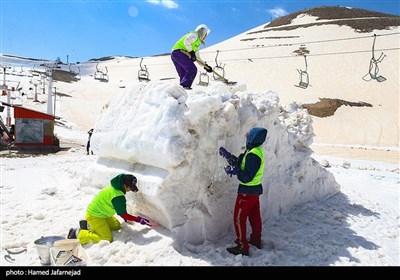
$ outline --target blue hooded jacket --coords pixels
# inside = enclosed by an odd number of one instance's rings
[[[244,169],[238,171],[237,177],[241,182],[246,183],[251,182],[254,178],[261,165],[261,161],[260,157],[252,153],[248,153],[246,157],[246,163]],[[239,166],[246,152],[252,149],[261,145],[265,142],[267,134],[267,129],[259,127],[255,127],[250,130],[247,136],[246,147],[246,151],[239,156]],[[257,194],[259,195],[263,193],[262,185],[261,184],[254,186],[246,186],[242,184],[239,184],[238,193],[245,194]]]

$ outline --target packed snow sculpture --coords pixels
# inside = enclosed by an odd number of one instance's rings
[[[232,224],[232,213],[237,191],[238,181],[236,177],[230,177],[225,174],[223,168],[227,162],[218,153],[219,147],[223,146],[237,156],[244,151],[246,132],[251,128],[257,126],[268,128],[267,140],[263,145],[265,152],[265,173],[263,181],[264,193],[260,199],[263,220],[273,217],[290,210],[293,206],[326,197],[339,191],[339,186],[332,175],[310,157],[312,152],[309,147],[313,138],[312,120],[308,113],[295,104],[282,109],[279,105],[279,98],[275,92],[255,93],[247,91],[245,85],[228,86],[223,84],[217,85],[204,89],[187,92],[179,86],[168,83],[156,82],[136,83],[114,96],[107,105],[97,120],[91,142],[91,146],[98,157],[97,162],[87,170],[82,186],[88,185],[104,187],[115,174],[122,172],[133,174],[138,178],[139,193],[135,194],[127,193],[127,199],[130,213],[143,215],[155,220],[173,233],[177,249],[186,242],[192,244],[200,244],[206,240],[214,241],[227,233]]]

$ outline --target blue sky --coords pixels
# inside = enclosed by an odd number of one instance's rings
[[[117,55],[140,57],[169,53],[173,44],[184,34],[193,29],[198,25],[204,23],[210,28],[211,32],[206,41],[207,45],[213,45],[268,22],[272,19],[307,8],[322,6],[346,6],[400,15],[399,0],[339,1],[312,1],[302,0],[280,1],[269,0],[265,1],[232,1],[216,0],[212,1],[196,0],[189,1],[183,0],[146,0],[137,1],[99,0],[95,1],[73,0],[23,0],[0,0],[0,53],[33,58],[54,60],[59,56],[63,62],[83,62],[93,58]]]

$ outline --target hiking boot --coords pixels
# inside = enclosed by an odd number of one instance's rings
[[[79,232],[79,229],[70,228],[69,233],[68,231],[67,239],[77,239],[77,236]]]
[[[249,256],[249,250],[245,250],[242,246],[238,245],[234,247],[231,247],[227,248],[227,251],[232,254],[237,255],[241,254],[247,256]]]
[[[262,249],[263,247],[262,241],[256,242],[252,240],[250,240],[249,243],[250,244],[258,248],[258,249]]]
[[[187,86],[183,86],[184,89],[187,90],[192,90],[192,88]]]

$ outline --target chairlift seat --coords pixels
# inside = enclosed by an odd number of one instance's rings
[[[309,77],[307,72],[302,70],[298,70],[298,71],[300,75],[300,81],[298,85],[298,87],[305,89],[308,87],[309,83]]]
[[[105,68],[105,72],[101,71],[98,67],[99,62],[98,64],[97,62],[96,67],[96,72],[94,74],[94,78],[95,80],[99,80],[101,82],[107,82],[109,81],[108,70],[107,65]]]
[[[214,68],[215,73],[214,71],[213,76],[214,80],[220,81],[223,80],[219,77],[222,76],[224,79],[225,75],[225,71],[223,67],[217,66],[215,67]],[[217,72],[222,72],[222,74],[220,74]],[[221,76],[216,75],[216,73],[220,75]]]
[[[208,77],[207,73],[200,73],[199,80],[199,81],[198,85],[203,86],[208,86],[209,84],[209,75]]]
[[[308,83],[306,83],[302,81],[300,81],[298,86],[301,88],[306,89],[308,87]]]
[[[107,82],[109,81],[108,76],[108,75],[101,72],[96,72],[94,76],[94,77],[95,80],[99,80],[101,82]]]
[[[150,81],[149,76],[149,74],[147,70],[139,70],[138,73],[138,77],[139,81]]]
[[[147,66],[146,65],[142,66],[143,58],[141,58],[140,65],[140,70],[138,72],[138,79],[141,83],[141,81],[146,81],[146,82],[150,81],[149,77],[149,73],[147,69]]]
[[[148,77],[140,76],[138,77],[139,81],[150,81],[150,79]]]

